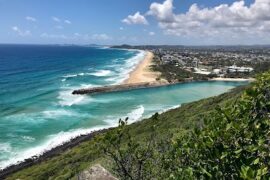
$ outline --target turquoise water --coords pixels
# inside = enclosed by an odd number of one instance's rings
[[[88,133],[94,130],[117,125],[119,118],[129,117],[129,122],[133,122],[149,116],[158,111],[162,111],[189,102],[216,95],[223,93],[239,85],[246,84],[243,82],[197,82],[157,88],[135,90],[129,91],[95,95],[91,96],[87,95],[72,95],[71,92],[75,89],[86,87],[93,87],[111,84],[118,84],[128,77],[128,74],[145,55],[144,51],[132,51],[80,46],[46,46],[0,45],[0,124],[0,168],[2,168],[50,149],[78,135]]]

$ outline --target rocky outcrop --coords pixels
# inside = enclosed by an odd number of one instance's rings
[[[104,168],[100,165],[99,164],[95,165],[86,170],[85,170],[79,174],[78,173],[77,180],[117,180],[117,178],[116,178],[109,172]]]
[[[87,88],[83,89],[75,90],[71,93],[74,95],[79,94],[92,94],[103,93],[123,91],[131,90],[136,89],[150,88],[155,87],[167,86],[168,85],[177,84],[175,83],[168,84],[168,83],[153,82],[145,82],[147,83],[125,84],[117,85],[107,86],[92,88]]]

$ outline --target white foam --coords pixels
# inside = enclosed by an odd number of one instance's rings
[[[129,113],[127,115],[128,119],[129,117],[128,122],[131,123],[132,123],[141,119],[143,115],[144,111],[144,107],[145,106],[141,105],[139,106],[135,109]]]
[[[94,48],[101,49],[110,49],[110,47],[108,46],[102,46],[100,47],[96,47]]]
[[[12,151],[12,148],[10,144],[8,143],[0,143],[0,153],[8,153]]]
[[[95,76],[99,77],[103,77],[108,76],[112,74],[112,71],[108,70],[99,70],[93,73],[89,73],[87,74]]]
[[[86,84],[81,84],[80,86],[74,87],[65,87],[63,86],[67,86],[70,84],[64,84],[61,89],[62,89],[59,93],[58,97],[57,97],[59,105],[63,106],[67,106],[78,105],[90,103],[91,99],[89,96],[85,95],[73,95],[72,92],[77,89],[88,88],[94,87],[98,87],[100,85]],[[87,75],[87,73],[80,73],[80,76]]]
[[[77,77],[80,76],[84,76],[88,74],[86,73],[85,73],[81,72],[83,73],[73,74],[68,74],[61,77],[65,78],[61,80],[64,81],[62,80],[66,81],[64,79]]]
[[[169,106],[163,107],[165,106],[153,107],[147,107],[146,111],[147,110],[152,111],[155,111],[159,113],[160,114],[167,112],[167,111],[181,107],[181,105],[173,105],[175,106],[171,106],[167,107]],[[150,118],[153,114],[153,113],[149,114],[148,114],[144,117],[146,118]],[[158,111],[157,109],[162,109]]]
[[[77,74],[70,74],[62,76],[65,78],[69,78],[76,77],[79,75]]]
[[[90,97],[89,97],[85,95],[73,95],[72,92],[74,89],[69,89],[71,90],[66,90],[60,91],[58,96],[59,102],[60,105],[63,106],[69,106],[82,104],[86,104],[91,100]]]
[[[122,116],[121,119],[124,120],[128,117],[128,121],[129,125],[131,123],[137,122],[135,121],[141,120],[141,119],[143,116],[144,111],[144,107],[143,105],[139,105],[136,109],[134,109],[125,116]],[[103,120],[111,126],[117,126],[118,124],[119,117],[114,117],[110,116],[105,119],[107,120]]]
[[[35,138],[30,136],[22,136],[22,138],[24,141],[31,142],[35,141]]]
[[[68,79],[73,78],[78,76],[78,74],[70,74],[62,76],[64,78],[60,81],[64,82]]]
[[[99,70],[95,70],[97,71],[88,73],[69,74],[65,75],[61,81],[64,82],[68,79],[80,76],[93,75],[91,76],[101,77],[105,77],[109,76],[110,77],[104,80],[111,83],[109,84],[119,84],[123,82],[125,80],[129,78],[129,75],[136,67],[145,57],[146,56],[146,52],[142,50],[128,50],[126,51],[131,51],[127,53],[135,52],[133,51],[139,52],[139,53],[132,57],[128,59],[118,58],[117,60],[123,59],[123,63],[121,64],[114,64],[108,65],[105,67],[115,69],[116,73],[111,70],[105,69]],[[89,68],[89,70],[94,70],[91,68]]]
[[[89,73],[90,72],[83,73],[85,72],[83,72],[76,74],[69,74],[62,76],[64,78],[60,80],[63,82],[64,82],[68,79],[77,77],[82,76],[90,76],[88,75],[99,77],[104,77],[109,76],[115,74],[110,70],[97,70],[97,71]],[[91,68],[89,68],[89,70],[94,70]]]
[[[47,110],[42,112],[46,119],[47,118],[52,118],[54,119],[60,116],[74,116],[77,114],[75,113],[74,112],[62,109],[58,109],[56,110]]]
[[[19,113],[17,114],[13,114],[5,117],[3,118],[9,121],[14,121],[14,123],[19,124],[26,124],[30,123],[33,124],[37,124],[44,123],[46,121],[42,116],[41,118],[40,113]],[[17,132],[18,130],[23,131],[23,129],[18,129]]]
[[[163,113],[168,111],[174,109],[181,107],[181,105],[176,105],[168,108],[162,109],[164,110],[159,111],[159,113]]]
[[[79,88],[77,89],[85,88],[89,88],[98,87],[100,85],[87,84],[81,84]]]
[[[21,162],[26,159],[30,158],[34,156],[39,156],[48,151],[58,146],[70,141],[72,139],[81,135],[85,135],[90,133],[104,128],[108,128],[110,126],[98,126],[93,128],[87,129],[82,129],[72,130],[65,132],[60,132],[57,134],[48,136],[47,138],[48,140],[46,141],[41,145],[22,151],[18,152],[13,152],[13,156],[7,161],[0,161],[0,169],[3,169],[13,164],[17,164]],[[3,144],[0,144],[0,150],[11,151],[11,147],[9,145],[1,146]]]
[[[129,75],[136,67],[143,59],[144,61],[145,55],[146,57],[146,52],[141,50],[135,50],[140,52],[135,56],[125,60],[124,63],[125,61],[124,65],[119,65],[119,67],[115,67],[117,72],[118,72],[118,76],[117,76],[113,78],[110,78],[106,81],[114,81],[113,85],[114,84],[119,84],[123,82],[125,80],[129,78]],[[133,49],[132,51],[134,51]]]
[[[120,80],[120,82],[124,80],[125,80],[125,78],[113,77],[105,79],[105,81],[110,82],[119,82]]]

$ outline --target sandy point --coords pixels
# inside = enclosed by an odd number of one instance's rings
[[[152,52],[148,51],[146,51],[146,54],[144,58],[137,66],[129,75],[129,78],[124,81],[123,84],[133,84],[138,83],[149,82],[158,83],[157,79],[160,77],[160,74],[161,73],[152,71],[151,67],[153,64],[154,55]]]

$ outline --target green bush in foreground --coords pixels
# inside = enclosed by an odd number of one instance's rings
[[[102,148],[107,156],[111,158],[114,163],[113,170],[116,175],[123,179],[208,179],[270,179],[270,76],[270,72],[257,76],[257,80],[252,87],[245,91],[241,98],[233,104],[222,108],[217,107],[210,117],[204,120],[204,124],[199,128],[195,128],[190,132],[183,133],[176,138],[165,141],[156,142],[158,134],[149,136],[149,140],[140,142],[132,140],[125,122],[121,121],[119,128],[107,134],[103,139]],[[154,118],[158,119],[158,114]]]

